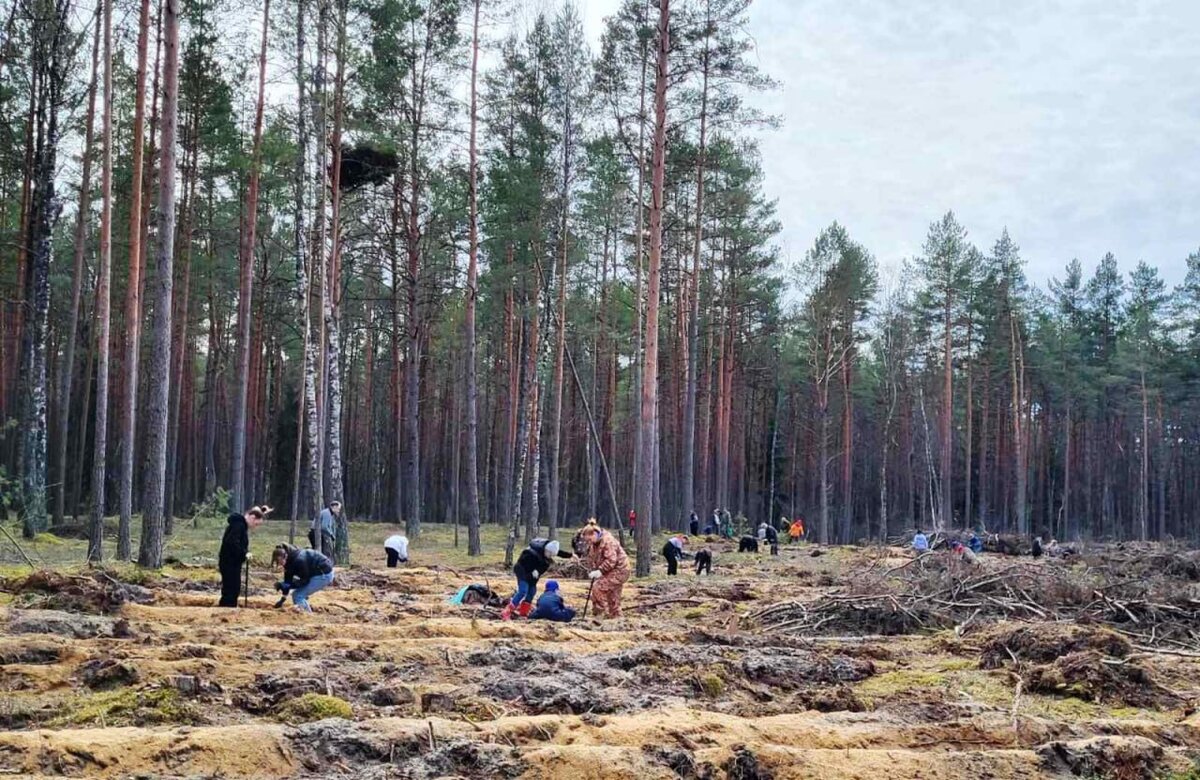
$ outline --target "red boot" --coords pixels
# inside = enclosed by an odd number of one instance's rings
[[[518,614],[523,618],[527,618],[532,610],[533,604],[530,602],[522,602],[518,608]]]
[[[504,607],[500,615],[500,620],[507,621],[511,620],[515,607],[510,600]]]

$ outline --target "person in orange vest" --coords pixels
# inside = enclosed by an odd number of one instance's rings
[[[790,542],[794,543],[800,540],[805,535],[805,529],[803,519],[798,516],[791,524],[788,531]]]

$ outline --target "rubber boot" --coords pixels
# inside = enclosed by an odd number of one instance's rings
[[[511,620],[515,607],[511,601],[508,601],[505,605],[500,615],[500,620],[507,621]]]
[[[532,610],[533,604],[530,602],[522,602],[518,608],[518,614],[523,618],[528,618],[528,617]]]

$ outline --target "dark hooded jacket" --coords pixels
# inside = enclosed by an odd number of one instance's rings
[[[536,582],[541,575],[546,573],[553,563],[546,555],[545,549],[550,540],[544,539],[534,539],[526,549],[522,551],[513,569],[514,573],[519,580]],[[560,549],[556,556],[560,558],[569,558],[573,556],[571,552]],[[536,570],[537,575],[533,575]]]
[[[334,566],[330,559],[313,549],[295,549],[289,552],[285,564],[283,581],[288,584],[294,589],[304,587],[312,577],[333,572]]]
[[[237,570],[241,568],[249,548],[248,526],[243,514],[230,514],[227,519],[227,526],[224,533],[219,553],[219,570]]]

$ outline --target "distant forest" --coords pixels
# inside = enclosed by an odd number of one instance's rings
[[[779,87],[759,71],[747,23],[751,0],[624,0],[591,53],[574,3],[537,17],[516,3],[485,0],[113,0],[8,0],[0,5],[0,459],[4,502],[29,535],[66,526],[91,528],[90,556],[161,565],[163,536],[200,509],[267,503],[305,528],[322,505],[340,498],[350,517],[403,523],[415,539],[423,523],[461,522],[477,555],[480,522],[511,526],[510,543],[594,517],[613,528],[637,511],[640,558],[649,561],[650,533],[723,508],[752,520],[803,516],[820,543],[878,539],[920,526],[1110,539],[1196,538],[1200,508],[1200,251],[1187,258],[1187,279],[1173,290],[1147,262],[1123,274],[1113,256],[1069,261],[1045,290],[1025,279],[1018,225],[998,236],[969,236],[955,215],[932,207],[922,252],[888,274],[848,226],[830,224],[794,262],[779,257],[776,206],[763,192],[765,161],[753,141],[776,120],[762,110]],[[349,560],[352,527],[341,524],[337,555]],[[99,530],[110,515],[120,518],[116,544]]]

